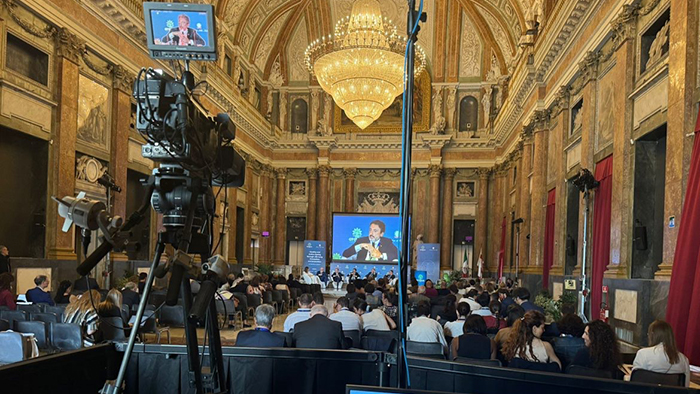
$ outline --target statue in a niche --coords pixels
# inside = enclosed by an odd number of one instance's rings
[[[669,37],[669,21],[667,21],[663,27],[658,31],[654,40],[651,45],[648,53],[649,57],[646,65],[646,69],[647,69],[661,59],[664,54],[663,47],[668,43]]]
[[[332,127],[326,124],[328,123],[324,117],[317,122],[316,134],[319,136],[323,136],[325,137],[332,136],[333,134]]]

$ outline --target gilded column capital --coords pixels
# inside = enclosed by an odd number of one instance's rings
[[[489,168],[481,167],[476,170],[476,172],[480,180],[487,180],[491,174],[492,170]]]
[[[333,170],[331,166],[327,165],[322,165],[318,167],[318,172],[320,177],[329,177]]]
[[[61,28],[57,30],[56,39],[56,47],[57,55],[71,61],[72,62],[78,64],[80,59],[85,51],[85,42],[76,35],[72,33],[66,28]]]
[[[316,168],[308,168],[304,170],[304,171],[310,180],[314,180],[318,178],[318,169]]]
[[[610,23],[613,34],[612,38],[615,50],[619,48],[624,42],[635,37],[636,33],[636,22],[640,4],[636,3],[631,4],[623,5],[621,13]]]
[[[253,170],[258,171],[258,172],[262,170],[263,166],[261,162],[257,161],[259,160],[252,159],[250,165]]]
[[[443,171],[446,179],[450,179],[454,178],[455,174],[457,173],[457,169],[455,168],[445,168]]]
[[[265,164],[264,163],[261,167],[261,175],[265,177],[272,177],[275,170],[272,166]]]
[[[441,174],[442,170],[442,166],[440,165],[430,165],[428,169],[429,175],[432,178],[439,178]]]
[[[133,90],[133,84],[135,79],[135,75],[129,72],[127,69],[120,65],[117,65],[112,67],[113,88],[121,91],[128,94],[131,94]]]
[[[285,179],[287,174],[288,170],[287,168],[275,168],[274,171],[275,174],[277,179]]]
[[[554,101],[550,110],[551,114],[551,117],[555,117],[561,113],[565,109],[569,108],[570,94],[570,90],[571,90],[569,86],[561,86],[557,92]]]
[[[598,52],[591,51],[587,52],[582,61],[578,64],[579,70],[581,73],[581,78],[583,79],[584,83],[597,78],[599,60],[600,56]]]
[[[358,172],[357,168],[347,168],[343,170],[343,174],[345,178],[350,179],[355,178]]]
[[[544,109],[546,110],[536,110],[533,115],[531,122],[535,133],[549,129],[550,114],[550,110]]]

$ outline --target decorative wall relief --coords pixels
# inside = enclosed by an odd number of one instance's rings
[[[75,190],[76,194],[80,192],[85,192],[87,198],[95,199],[105,202],[106,200],[106,193],[105,188],[97,183],[97,179],[101,177],[107,170],[107,163],[93,157],[86,155],[77,155],[76,160],[75,177],[76,181],[75,186]]]
[[[571,122],[569,135],[573,135],[579,132],[582,127],[583,119],[583,99],[581,99],[572,107],[571,112]]]
[[[465,12],[463,12],[462,19],[462,30],[460,48],[460,58],[459,73],[460,77],[479,77],[481,74],[482,52],[482,44],[474,24],[471,21]]]
[[[307,192],[307,184],[305,180],[288,180],[288,200],[306,200]]]
[[[358,204],[357,212],[362,213],[399,213],[399,192],[358,192],[357,197],[359,203]]]
[[[77,139],[88,146],[104,152],[109,152],[110,127],[109,116],[109,91],[107,87],[81,74],[79,77],[79,88],[77,129]]]
[[[456,181],[456,186],[454,189],[455,196],[454,197],[456,201],[467,201],[475,199],[476,197],[475,181]]]
[[[639,47],[640,49],[639,57],[640,61],[640,75],[657,64],[660,60],[668,55],[669,49],[670,10],[667,10],[661,14],[657,20],[653,23],[641,34]]]
[[[598,99],[596,102],[598,107],[597,116],[596,139],[596,151],[600,150],[612,142],[613,130],[615,122],[615,108],[616,100],[615,100],[618,82],[614,77],[615,73],[610,70],[599,80]]]

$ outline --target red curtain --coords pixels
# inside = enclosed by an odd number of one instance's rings
[[[595,179],[601,183],[594,194],[592,246],[591,302],[591,318],[597,316],[602,298],[602,286],[604,273],[610,261],[611,215],[612,181],[613,159],[612,155],[596,163],[595,174]]]
[[[549,279],[549,272],[553,264],[554,256],[554,237],[556,197],[556,187],[548,192],[546,211],[545,233],[544,238],[543,270],[543,280],[542,284],[544,289],[548,289]]]
[[[678,236],[673,263],[673,268],[667,305],[666,319],[674,329],[678,347],[690,360],[691,364],[700,365],[700,316],[697,312],[700,308],[700,298],[698,294],[700,290],[700,232],[700,112],[695,129],[695,138],[684,203],[679,222]]]
[[[503,275],[504,259],[505,253],[506,231],[506,217],[503,217],[502,224],[502,228],[501,241],[498,259],[498,274],[497,278],[500,279]]]

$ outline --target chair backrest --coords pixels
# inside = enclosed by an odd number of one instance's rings
[[[362,336],[361,341],[361,348],[365,350],[379,351],[383,352],[396,353],[397,340],[390,337],[374,336]]]
[[[267,304],[271,304],[273,301],[273,297],[271,292],[270,291],[266,291],[264,292],[263,293],[263,302]]]
[[[145,310],[148,311],[152,311],[156,309],[155,305],[152,304],[148,304],[145,306]],[[131,311],[135,314],[138,309],[139,306],[138,302],[137,304],[133,304],[131,308]]]
[[[184,313],[184,307],[181,305],[167,306],[169,305],[162,305],[160,312],[160,324],[165,325],[172,327],[184,327],[185,318]],[[227,313],[232,313],[229,309]],[[225,307],[229,308],[228,303]],[[232,300],[230,304],[233,304]]]
[[[58,316],[54,313],[31,313],[30,316],[30,320],[33,321],[38,321],[48,323],[46,324],[53,323],[57,323],[61,322]]]
[[[40,313],[42,312],[41,307],[37,304],[18,304],[17,306],[17,310],[25,311],[29,313]]]
[[[461,357],[457,357],[455,361],[463,364],[475,365],[495,367],[501,367],[502,365],[499,360],[481,359],[477,359]]]
[[[670,386],[678,386],[685,387],[685,374],[664,374],[642,369],[633,369],[630,379],[630,381],[636,382]]]
[[[399,337],[399,333],[398,330],[388,330],[390,331],[378,330],[371,329],[366,331],[365,330],[365,335],[368,336],[386,337],[394,339],[398,341]]]
[[[126,339],[126,336],[124,330],[123,321],[121,317],[106,317],[100,319],[99,327],[102,332],[104,340],[111,341],[122,341]]]
[[[444,356],[442,344],[436,342],[426,343],[428,342],[406,341],[406,350],[408,354],[418,355],[425,356],[438,356],[444,358]]]
[[[273,334],[283,337],[285,340],[285,347],[294,347],[293,340],[293,333],[289,332],[274,331]]]
[[[273,290],[269,293],[271,293],[272,299],[273,301],[278,302],[278,303],[283,301],[283,297],[281,292],[277,290]]]
[[[9,310],[9,307],[4,305],[0,306],[0,311]]]
[[[32,333],[37,341],[37,345],[39,349],[45,349],[49,348],[49,345],[47,333],[47,324],[42,321],[14,321],[14,330],[23,333]]]
[[[54,313],[58,317],[59,321],[62,321],[65,309],[65,305],[59,305],[55,306],[45,306],[43,312],[44,313]]]
[[[13,322],[16,320],[28,320],[27,317],[27,312],[20,310],[12,311],[8,310],[6,311],[0,311],[0,318],[4,319],[8,321],[10,325],[10,327],[13,327]]]
[[[0,332],[0,364],[5,364],[22,361],[24,357],[23,339],[21,334],[16,332]]]
[[[141,333],[155,333],[157,330],[157,326],[155,314],[152,314],[151,316],[146,319],[143,325],[139,328],[138,332]]]
[[[217,313],[220,314],[232,315],[236,312],[234,300],[230,299],[216,299],[215,302]]]
[[[10,329],[10,326],[8,321],[4,319],[0,319],[0,331],[6,331]]]
[[[610,371],[602,370],[576,365],[570,365],[566,368],[565,373],[568,374],[582,376],[612,379],[614,374]]]
[[[432,319],[436,319],[438,315],[443,315],[444,317],[444,313],[443,313],[445,306],[443,305],[433,305],[431,308],[431,317]]]
[[[50,340],[53,347],[62,350],[73,350],[80,349],[83,343],[81,327],[77,324],[63,323],[54,323],[49,325],[50,336]]]
[[[343,332],[344,336],[351,339],[352,341],[352,347],[355,348],[361,348],[362,345],[361,340],[360,331],[358,330],[343,330]]]
[[[553,362],[547,363],[532,362],[516,357],[509,362],[508,367],[513,368],[533,370],[545,372],[562,372],[558,364]]]
[[[131,312],[129,306],[130,305],[122,304],[120,310],[121,318],[122,316],[123,321],[128,322],[130,317],[131,317]]]

